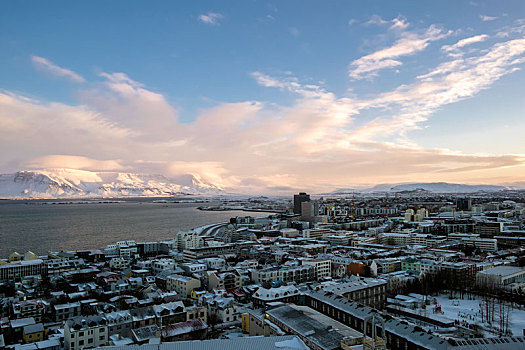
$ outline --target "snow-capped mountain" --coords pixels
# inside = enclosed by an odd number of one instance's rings
[[[389,190],[393,192],[410,191],[421,190],[436,193],[460,193],[489,192],[493,192],[505,190],[510,189],[505,186],[495,185],[477,185],[459,184],[440,182],[436,182],[434,183],[420,183],[400,184],[394,186]]]
[[[65,169],[51,169],[47,170],[32,170],[0,175],[0,198],[67,198],[90,197],[114,197],[137,196],[167,196],[181,194],[194,194],[213,195],[223,193],[223,189],[219,186],[205,182],[192,175],[185,176],[178,180],[168,178],[162,175],[156,175],[110,172],[93,172],[81,170]]]
[[[487,185],[476,185],[460,184],[441,182],[435,182],[431,183],[412,183],[390,184],[379,184],[369,188],[355,189],[351,188],[347,189],[339,189],[329,193],[331,195],[340,195],[356,193],[367,193],[390,192],[417,191],[425,191],[435,193],[465,193],[488,192],[494,192],[508,190],[524,189],[525,186]]]

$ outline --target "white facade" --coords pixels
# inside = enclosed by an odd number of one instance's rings
[[[302,265],[309,265],[314,266],[315,270],[316,278],[317,280],[322,279],[327,277],[331,277],[332,273],[331,269],[332,265],[330,264],[332,264],[331,260],[327,259],[316,259],[314,260],[304,260],[302,261]]]
[[[64,327],[64,346],[65,350],[79,350],[85,348],[93,348],[103,346],[109,344],[108,329],[105,320],[100,317],[97,316],[89,318],[77,318],[67,321]]]

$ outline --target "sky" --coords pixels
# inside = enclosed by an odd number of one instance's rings
[[[85,170],[164,174],[169,177],[190,174],[204,182],[244,193],[284,194],[304,190],[315,192],[385,183],[441,181],[474,184],[507,184],[525,181],[525,2],[521,0],[491,1],[193,1],[20,1],[4,2],[0,14],[0,172],[9,173],[24,169],[65,168]]]

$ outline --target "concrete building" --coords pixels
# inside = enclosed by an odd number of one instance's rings
[[[79,302],[72,302],[74,303],[58,304],[53,306],[53,310],[54,318],[56,322],[62,322],[75,317],[81,315],[81,306]]]
[[[42,322],[42,318],[44,314],[45,310],[45,303],[41,300],[22,300],[13,303],[13,316],[17,319],[22,318],[26,318],[33,317],[37,323]]]
[[[221,255],[230,254],[234,254],[242,247],[238,244],[231,243],[229,244],[223,244],[212,246],[207,246],[187,249],[183,251],[184,256],[184,260],[189,262],[205,258],[214,257],[218,257]]]
[[[307,193],[303,192],[299,192],[301,193],[294,195],[294,207],[293,211],[295,215],[296,214],[301,215],[301,204],[304,202],[308,202],[310,201],[310,197]]]
[[[316,229],[306,229],[302,231],[302,234],[304,238],[312,238],[319,239],[329,235],[332,233],[332,229],[322,228],[318,228]]]
[[[197,232],[193,231],[186,232],[181,231],[176,234],[176,241],[177,251],[181,252],[187,249],[191,249],[201,247],[203,246],[204,242]]]
[[[492,268],[481,271],[476,274],[476,282],[482,284],[487,283],[493,285],[498,288],[510,289],[514,289],[525,285],[525,269],[520,267],[508,266],[498,266],[493,268]]]
[[[332,350],[346,348],[343,346],[357,345],[361,334],[357,331],[345,325],[306,306],[288,305],[281,305],[266,311],[265,317],[267,321],[276,326],[286,333],[298,336],[310,349],[319,350]]]
[[[467,246],[473,247],[478,250],[484,252],[494,252],[498,250],[497,238],[480,238],[478,234],[452,233],[448,235],[448,239],[460,241],[462,245],[463,244]]]
[[[286,266],[252,270],[251,275],[252,282],[260,284],[267,282],[272,282],[279,281],[287,283],[290,282],[302,283],[315,280],[316,278],[315,266],[311,265],[304,265],[300,266]]]
[[[47,274],[47,264],[43,260],[39,259],[24,261],[14,261],[8,264],[0,265],[0,282],[13,281],[18,281],[27,276],[39,275],[44,276]]]
[[[208,288],[211,289],[219,288],[223,288],[227,291],[231,291],[236,289],[240,289],[243,285],[243,279],[239,272],[235,270],[229,270],[231,271],[213,272],[208,273]]]
[[[335,295],[339,295],[349,300],[373,307],[380,310],[384,308],[386,301],[386,290],[387,282],[381,279],[365,278],[352,278],[353,281],[342,283],[337,283],[326,286],[320,286],[315,289],[318,290],[332,293]]]
[[[331,277],[332,273],[332,263],[330,259],[307,259],[309,260],[304,259],[306,260],[301,260],[302,265],[309,266],[313,266],[315,269],[315,276],[316,280],[320,280],[329,277]]]
[[[178,275],[171,275],[167,277],[166,281],[167,291],[176,291],[180,295],[184,297],[190,297],[192,289],[196,289],[201,287],[201,283],[200,280],[190,277]]]
[[[300,292],[296,287],[292,285],[287,285],[269,289],[261,287],[256,290],[252,296],[252,300],[255,306],[260,307],[276,302],[295,303],[299,302]]]

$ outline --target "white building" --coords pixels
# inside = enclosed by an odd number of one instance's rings
[[[228,298],[210,294],[208,294],[202,297],[203,303],[207,305],[208,316],[215,315],[220,322],[223,323],[238,321],[241,317],[238,304],[235,302],[234,298]]]
[[[112,257],[109,263],[110,268],[119,270],[124,269],[128,266],[128,264],[127,260],[122,257]]]
[[[209,269],[214,270],[218,270],[223,269],[226,265],[226,260],[222,258],[210,257],[212,258],[206,258],[199,260],[199,262],[205,264],[208,270]]]
[[[182,266],[183,270],[188,274],[202,273],[206,271],[207,270],[207,266],[205,264],[197,263],[183,263]]]
[[[494,284],[495,287],[500,288],[513,289],[521,287],[525,285],[525,269],[520,267],[510,266],[499,266],[492,268],[481,271],[476,274],[476,281],[479,283],[485,283]]]
[[[162,258],[164,259],[160,259],[154,260],[153,264],[153,268],[152,268],[154,273],[159,273],[165,270],[171,270],[175,269],[176,263],[174,259]]]
[[[332,263],[330,259],[311,259],[307,260],[302,260],[302,265],[307,265],[314,266],[316,279],[319,280],[327,277],[331,277],[332,273]]]
[[[166,281],[167,291],[176,291],[180,295],[184,297],[190,297],[192,289],[197,289],[201,287],[201,283],[200,280],[190,277],[183,276],[177,275],[172,275],[167,277]]]
[[[108,345],[108,328],[106,319],[99,316],[87,316],[85,317],[76,317],[67,321],[64,326],[64,346],[65,350],[78,350],[88,348],[93,348]]]
[[[184,251],[184,250],[197,248],[203,246],[204,242],[197,232],[193,231],[179,231],[176,236],[177,251]]]

